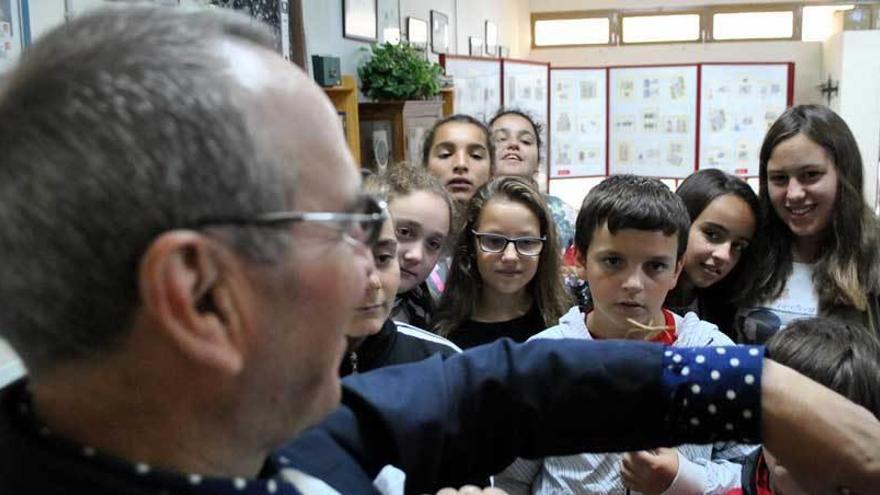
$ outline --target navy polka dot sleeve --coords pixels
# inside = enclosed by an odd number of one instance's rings
[[[762,362],[765,349],[761,346],[732,346],[711,348],[668,348],[664,354],[663,383],[672,396],[672,405],[666,423],[683,438],[702,441],[738,440],[747,443],[756,443],[760,437],[760,398]]]

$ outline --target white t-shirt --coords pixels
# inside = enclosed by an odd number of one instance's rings
[[[818,298],[812,280],[814,265],[805,263],[794,262],[792,272],[781,295],[774,301],[762,304],[756,307],[744,308],[737,312],[736,327],[740,342],[752,344],[762,344],[770,337],[796,319],[817,316],[819,307]]]

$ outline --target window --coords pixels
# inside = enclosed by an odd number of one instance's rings
[[[803,7],[802,16],[802,41],[823,41],[829,37],[832,33],[834,25],[834,14],[838,11],[852,10],[855,5],[834,5],[830,6],[807,6]]]
[[[610,44],[611,21],[607,15],[603,16],[580,16],[570,13],[565,17],[550,15],[548,19],[542,14],[533,14],[533,46],[540,47]]]
[[[794,25],[794,12],[793,8],[789,10],[778,11],[716,13],[712,14],[712,38],[719,41],[732,40],[763,39],[791,39],[795,38]]]
[[[700,16],[697,12],[692,14],[623,16],[622,29],[622,43],[645,43],[668,42],[697,41],[701,40]]]
[[[880,29],[880,0],[844,0],[852,3],[839,3],[828,0],[770,0],[773,4],[755,0],[749,4],[741,3],[720,4],[721,0],[703,0],[706,5],[638,10],[591,10],[564,12],[541,12],[532,14],[532,48],[548,47],[645,44],[652,43],[723,42],[741,40],[782,40],[825,41],[834,29],[835,16],[846,10],[848,24],[856,23],[862,28]]]

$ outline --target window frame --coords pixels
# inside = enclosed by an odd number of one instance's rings
[[[582,10],[578,11],[536,12],[531,13],[530,21],[531,27],[531,49],[549,49],[564,48],[587,47],[598,47],[611,46],[615,44],[615,33],[616,31],[614,18],[616,11],[610,10]],[[605,43],[583,43],[551,45],[537,45],[535,33],[537,22],[542,21],[565,20],[573,20],[575,19],[607,19],[609,23],[609,30],[608,41]]]
[[[704,10],[705,17],[706,40],[715,43],[769,41],[802,41],[802,4],[792,3],[763,3],[761,4],[747,4],[707,6]],[[740,14],[774,12],[782,12],[785,11],[792,11],[792,37],[751,38],[739,39],[716,39],[714,35],[714,14]]]
[[[618,15],[618,34],[619,46],[644,46],[668,44],[689,44],[702,43],[706,40],[705,9],[698,7],[684,7],[682,8],[665,8],[661,10],[642,10],[620,11]],[[624,18],[631,17],[651,17],[674,16],[676,15],[697,15],[699,18],[699,34],[697,39],[693,40],[678,40],[662,41],[640,42],[624,42]]]

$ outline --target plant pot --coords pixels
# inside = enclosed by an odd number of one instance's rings
[[[421,165],[421,149],[423,137],[443,115],[443,100],[408,100],[406,101],[395,101],[360,103],[358,111],[360,120],[361,152],[361,165],[375,171],[382,171],[385,167],[402,161],[414,165]]]

